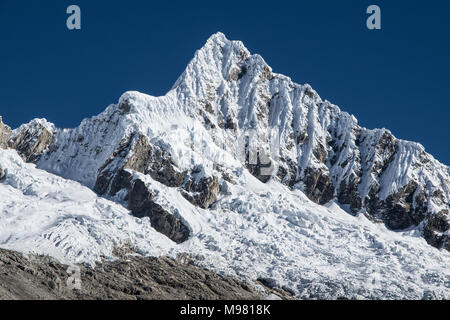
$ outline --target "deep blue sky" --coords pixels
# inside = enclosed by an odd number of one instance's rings
[[[357,117],[361,125],[369,128],[388,127],[397,137],[420,142],[438,159],[450,165],[450,61],[450,0],[409,1],[351,0],[331,1],[233,1],[160,1],[50,0],[34,1],[0,0],[0,114],[10,126],[15,127],[36,117],[44,117],[62,127],[74,127],[84,118],[100,113],[111,103],[115,103],[122,93],[128,90],[135,90],[154,95],[162,95],[169,90],[197,49],[202,46],[211,33],[222,30],[229,39],[242,40],[251,52],[261,54],[274,71],[290,76],[295,82],[311,84],[324,97]],[[382,11],[382,31],[370,31],[365,27],[366,16],[365,11],[369,4],[378,4]],[[66,8],[72,4],[80,5],[82,12],[82,31],[69,31],[66,27]]]

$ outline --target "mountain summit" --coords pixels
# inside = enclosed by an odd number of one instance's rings
[[[111,201],[111,208],[122,204],[141,223],[147,223],[160,235],[151,238],[164,253],[192,252],[205,266],[247,277],[271,277],[281,285],[288,286],[301,296],[312,290],[319,296],[333,297],[340,294],[378,298],[388,292],[394,297],[423,297],[432,292],[449,297],[448,279],[450,240],[449,210],[450,206],[450,169],[427,154],[420,144],[397,139],[386,129],[371,130],[359,126],[355,118],[319,96],[309,85],[294,84],[289,77],[274,73],[261,56],[250,53],[241,41],[230,41],[220,32],[210,37],[165,96],[154,97],[137,92],[127,92],[101,114],[85,120],[75,129],[59,129],[44,120],[35,120],[13,131],[0,121],[0,146],[16,149],[24,161],[33,162],[37,169],[21,163],[12,153],[0,158],[4,184],[26,193],[17,165],[41,172],[43,181],[51,180],[50,176],[77,181],[84,188],[94,190],[96,195]],[[61,244],[79,261],[95,261],[79,242],[65,238],[59,229],[59,242],[50,239],[55,230],[48,230],[45,235],[34,234],[41,245],[43,236],[51,252]],[[118,226],[96,227],[82,224],[86,239],[96,238],[105,255],[105,231]],[[157,254],[143,243],[150,233],[139,226],[134,228],[135,244],[145,253]],[[377,278],[368,285],[363,275],[382,275],[392,278]],[[331,271],[333,265],[348,276],[343,280]],[[431,284],[429,269],[437,272],[438,284]],[[416,257],[426,257],[429,268],[425,267]],[[0,240],[7,248],[11,239]],[[123,229],[130,222],[120,219]],[[31,196],[48,199],[37,192]],[[55,215],[56,223],[61,223],[61,216]],[[357,294],[357,286],[367,291]],[[8,213],[8,207],[4,206],[1,213]],[[394,255],[402,260],[393,263]],[[407,279],[416,276],[415,283]],[[78,218],[70,216],[72,222]]]

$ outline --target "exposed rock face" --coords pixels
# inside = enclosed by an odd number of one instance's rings
[[[448,212],[450,200],[450,170],[427,154],[420,144],[397,139],[387,130],[370,130],[359,126],[356,119],[320,97],[309,85],[298,86],[285,76],[274,74],[260,56],[250,54],[240,41],[228,41],[221,33],[212,37],[196,55],[174,87],[185,105],[198,105],[204,114],[201,101],[206,101],[210,112],[207,121],[201,119],[212,135],[217,136],[217,127],[226,129],[222,139],[217,139],[218,145],[232,150],[245,148],[245,162],[249,156],[249,150],[270,150],[272,162],[277,170],[271,175],[261,175],[261,162],[254,164],[245,163],[250,172],[261,181],[265,182],[274,178],[293,188],[299,188],[312,200],[320,204],[336,199],[353,214],[364,213],[374,221],[382,221],[391,229],[397,230],[429,223],[440,212]],[[442,241],[436,241],[437,234],[428,231],[423,234],[430,244],[445,247]],[[256,138],[244,140],[245,146],[236,146],[242,136]],[[226,126],[225,122],[234,122],[237,126]],[[195,86],[191,85],[192,79],[196,79]]]
[[[124,199],[128,201],[128,207],[136,217],[148,216],[154,228],[179,244],[189,238],[189,229],[177,218],[162,208],[159,204],[154,201],[152,194],[143,181],[133,178],[129,170],[135,171],[151,177],[155,180],[167,186],[180,188],[181,194],[188,200],[195,205],[206,209],[217,200],[220,190],[218,177],[197,177],[203,172],[197,167],[191,172],[181,171],[177,169],[169,154],[157,146],[151,144],[146,136],[139,134],[133,134],[128,138],[123,139],[118,148],[110,157],[100,169],[94,188],[97,193],[114,196],[121,190],[127,191]]]
[[[6,175],[3,169],[0,167],[0,181],[4,179]]]
[[[33,257],[28,259],[15,252],[0,249],[0,299],[35,300],[75,299],[86,300],[94,299],[109,300],[125,299],[140,300],[175,300],[179,299],[210,300],[218,299],[225,300],[231,300],[264,299],[264,294],[259,293],[249,284],[230,277],[223,277],[217,274],[194,265],[192,261],[181,257],[177,260],[169,258],[144,258],[133,255],[125,255],[118,257],[117,261],[111,262],[105,261],[96,265],[95,269],[84,266],[80,266],[81,289],[70,290],[67,285],[67,281],[70,275],[67,273],[68,267],[48,257]],[[292,298],[288,293],[278,289],[276,294],[284,298]],[[268,295],[273,290],[266,289]]]
[[[444,248],[450,251],[450,236],[442,234],[446,232],[450,229],[449,224],[449,215],[448,211],[444,210],[439,213],[429,217],[424,227],[424,233],[425,237],[430,244],[436,247],[440,248]]]
[[[220,190],[219,181],[216,177],[204,177],[197,180],[191,178],[184,183],[183,188],[182,195],[188,200],[195,205],[205,209],[207,208],[216,201]]]
[[[145,185],[145,183],[138,179],[133,182],[133,186],[128,195],[128,204],[129,208],[136,217],[142,217],[149,216],[151,223],[154,228],[174,241],[178,243],[186,241],[189,237],[189,230],[178,218],[164,210],[162,206],[153,201],[153,196]]]
[[[246,162],[246,166],[250,173],[260,180],[261,181],[265,183],[269,181],[272,175],[268,175],[267,172],[271,172],[272,166],[272,161],[267,161],[265,160],[261,161],[261,157],[262,159],[261,153],[257,153],[257,155],[256,164],[252,163]],[[246,155],[249,156],[249,152],[247,151]]]
[[[36,162],[43,153],[47,152],[49,147],[53,141],[54,126],[43,119],[37,119],[30,122],[13,131],[6,125],[2,121],[1,115],[0,117],[0,148],[4,149],[9,148],[15,149],[22,157],[26,162]]]
[[[128,138],[124,138],[121,142],[119,146],[100,169],[94,189],[98,193],[103,194],[107,193],[113,195],[123,187],[121,181],[115,181],[121,177],[115,178],[115,176],[119,170],[133,170],[150,176],[157,181],[171,187],[179,187],[183,182],[186,176],[186,172],[180,172],[174,165],[169,155],[159,148],[150,144],[147,137],[140,134],[133,134]],[[106,188],[112,188],[109,192]],[[116,185],[118,182],[119,186]]]
[[[53,140],[53,133],[52,126],[45,121],[34,120],[28,124],[22,126],[15,130],[8,143],[9,147],[15,149],[22,157],[26,162],[36,162],[43,153],[47,151]]]
[[[352,174],[347,181],[342,181],[338,189],[337,199],[340,203],[345,204],[349,204],[350,213],[355,213],[359,211],[362,207],[362,199],[360,198],[358,193],[359,177],[356,177]]]
[[[385,200],[381,200],[375,195],[369,198],[368,213],[374,217],[380,219],[385,222],[388,227],[395,230],[399,230],[407,228],[413,225],[417,225],[425,219],[426,215],[426,207],[421,206],[417,198],[417,202],[416,206],[413,206],[414,196],[418,188],[418,184],[411,180],[407,185],[402,188],[397,192],[388,196]]]
[[[2,148],[4,149],[8,147],[8,142],[11,136],[12,132],[10,128],[11,127],[9,127],[3,123],[2,118],[0,115],[0,148]]]
[[[186,172],[182,172],[176,168],[169,154],[160,148],[150,145],[147,138],[143,135],[139,135],[138,141],[131,157],[126,164],[125,168],[134,170],[151,176],[155,180],[169,187],[179,187],[183,182],[186,176]]]
[[[134,178],[128,170],[133,170],[145,174],[149,174],[157,180],[170,186],[176,186],[181,184],[183,175],[175,170],[167,155],[163,155],[162,151],[150,145],[147,138],[142,135],[131,135],[129,139],[124,139],[116,150],[102,167],[99,172],[94,190],[100,194],[107,194],[114,197],[118,192],[122,190],[126,192],[124,198],[128,203],[128,207],[136,217],[149,217],[152,225],[155,229],[165,235],[172,240],[178,243],[184,242],[189,236],[189,229],[177,218],[164,209],[159,204],[155,202],[151,192],[142,180]]]
[[[315,170],[308,167],[305,171],[304,179],[302,180],[305,185],[305,192],[308,197],[315,202],[321,204],[325,204],[334,198],[334,188],[332,182],[327,173],[321,170]]]

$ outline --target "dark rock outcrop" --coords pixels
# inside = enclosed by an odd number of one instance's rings
[[[69,267],[58,262],[51,258],[42,256],[34,256],[27,258],[16,252],[0,249],[0,299],[25,300],[131,300],[235,300],[264,299],[264,295],[257,292],[252,285],[234,278],[222,276],[197,266],[189,258],[180,256],[177,260],[165,257],[157,258],[146,258],[133,254],[129,254],[123,249],[116,251],[117,260],[98,263],[94,268],[82,265],[78,266],[80,271],[81,288],[71,290],[67,285],[70,275],[67,271]],[[277,292],[280,297],[291,298],[285,291],[283,295]],[[265,294],[270,294],[271,290],[267,289]]]
[[[305,185],[305,194],[313,201],[322,205],[328,202],[333,199],[334,195],[334,187],[332,182],[329,176],[322,170],[315,170],[308,167],[305,171],[305,175],[303,181]]]
[[[131,170],[151,176],[155,180],[169,187],[179,187],[185,179],[186,173],[177,170],[169,154],[168,154],[160,148],[149,143],[148,138],[140,134],[133,134],[128,138],[124,138],[116,150],[99,170],[94,190],[100,194],[108,193],[113,196],[118,190],[115,186],[112,192],[108,192],[107,188],[111,187],[110,183],[114,180],[114,176],[121,170]]]
[[[176,171],[169,157],[158,148],[151,145],[146,137],[142,135],[133,135],[126,139],[122,140],[118,148],[105,163],[99,171],[94,189],[99,194],[104,195],[115,196],[119,191],[124,190],[125,194],[124,200],[126,200],[133,215],[141,218],[146,217],[150,217],[151,225],[158,231],[165,235],[172,240],[178,243],[185,242],[189,237],[190,233],[188,228],[181,220],[170,213],[155,201],[152,193],[142,180],[133,177],[130,171],[134,171],[152,176],[156,180],[169,186],[177,186],[182,183],[183,174]]]
[[[155,201],[151,192],[140,179],[133,178],[131,171],[135,171],[147,175],[166,186],[179,188],[182,195],[193,204],[202,208],[207,208],[216,201],[220,190],[218,177],[198,177],[203,169],[196,168],[190,172],[177,170],[169,154],[157,146],[150,144],[146,136],[139,134],[133,134],[129,138],[123,139],[118,148],[99,170],[94,188],[97,193],[104,195],[115,196],[119,191],[124,190],[126,194],[124,198],[128,203],[128,207],[136,217],[149,217],[154,228],[179,244],[189,238],[189,228],[178,218],[171,214]]]
[[[362,207],[362,200],[359,195],[358,190],[359,179],[353,175],[351,175],[348,181],[345,180],[341,182],[338,192],[337,198],[340,203],[345,204],[349,204],[351,213],[357,213]]]
[[[23,129],[13,136],[9,142],[9,147],[16,150],[26,162],[36,162],[39,158],[48,148],[52,144],[53,138],[53,133],[48,130],[45,127],[38,123],[34,123],[30,126],[25,126]]]
[[[264,156],[260,153],[258,151],[257,155],[256,164],[254,164],[246,163],[246,166],[250,173],[254,176],[260,181],[265,183],[269,181],[273,172],[271,170],[272,161],[267,159],[267,162]]]
[[[438,218],[449,227],[450,195],[450,169],[432,158],[421,145],[395,138],[391,132],[385,129],[370,130],[360,126],[356,118],[321,98],[309,85],[297,85],[287,77],[272,73],[271,69],[259,55],[251,55],[241,42],[231,42],[218,33],[196,55],[173,88],[175,103],[186,115],[203,124],[217,145],[227,151],[245,148],[245,159],[238,159],[259,181],[266,182],[273,178],[291,188],[300,189],[313,201],[321,205],[335,199],[351,214],[363,213],[372,221],[385,223],[390,229],[397,230],[424,225],[424,236],[431,245],[446,249],[448,241],[440,238],[439,231],[435,231],[436,215],[440,211],[447,219]],[[178,188],[184,197],[197,206],[208,209],[217,199],[220,189],[217,177],[201,175],[194,170],[179,170],[169,153],[157,143],[153,143],[144,135],[137,132],[123,139],[114,152],[97,173],[89,172],[89,178],[96,175],[95,189],[99,194],[112,196],[124,189],[126,201],[133,189],[132,171],[144,174],[169,187]],[[108,135],[115,131],[117,138],[130,132],[117,130],[122,119],[146,109],[153,102],[127,92],[116,106],[109,108],[105,118],[95,117],[77,129],[90,131],[92,126],[105,144],[109,144]],[[10,146],[17,149],[27,161],[35,161],[51,142],[51,134],[39,128],[31,133],[29,125],[11,140],[11,130],[2,124],[0,118],[0,147]],[[71,159],[64,159],[63,163],[57,163],[64,155],[64,146],[45,168],[59,167],[61,173],[73,164]],[[78,143],[73,149],[88,148],[89,140],[80,145],[85,138],[77,132],[70,138]],[[261,152],[273,151],[273,143],[277,147],[269,164],[261,160]],[[272,166],[278,170],[264,175],[261,170]],[[258,154],[257,159],[249,162],[250,149]],[[95,155],[101,154],[103,162],[102,145],[97,145]],[[237,178],[222,174],[222,178],[230,182]],[[155,202],[152,206],[154,212],[160,211]],[[208,72],[204,68],[205,56],[208,62]],[[82,163],[86,154],[74,163]],[[168,102],[156,98],[163,106]],[[239,134],[247,139],[242,143]],[[139,130],[139,123],[132,130]],[[139,116],[128,119],[144,119]],[[160,224],[166,226],[167,219]]]
[[[397,192],[390,195],[384,200],[379,199],[376,193],[375,189],[367,200],[368,204],[367,208],[369,214],[376,218],[381,219],[390,229],[399,230],[407,228],[414,225],[417,225],[425,219],[425,212],[421,206],[412,206],[414,199],[414,195],[419,185],[413,181],[411,181]]]
[[[450,236],[442,234],[450,229],[449,216],[449,211],[442,211],[437,214],[430,216],[425,224],[424,229],[424,235],[429,244],[439,248],[444,248],[450,251]]]
[[[214,176],[215,177],[203,177],[198,180],[192,177],[185,182],[182,187],[183,189],[181,192],[184,197],[193,204],[202,208],[206,209],[217,200],[218,195],[220,191],[220,187],[218,178]]]
[[[128,206],[134,215],[141,218],[144,217],[149,217],[152,225],[155,229],[165,235],[172,240],[178,243],[182,243],[188,239],[190,234],[189,229],[176,217],[168,212],[160,205],[153,200],[153,196],[146,186],[145,183],[138,179],[133,181],[133,186],[128,194]]]

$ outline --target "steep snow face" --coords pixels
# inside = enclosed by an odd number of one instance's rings
[[[169,187],[141,173],[129,171],[135,179],[141,179],[154,196],[153,200],[182,219],[191,230],[191,236],[187,241],[177,245],[153,229],[149,220],[132,217],[129,211],[118,204],[99,197],[89,189],[73,181],[64,179],[25,163],[13,150],[0,151],[0,165],[7,174],[0,184],[0,247],[16,250],[51,255],[67,263],[93,263],[102,257],[113,258],[113,245],[129,244],[145,255],[168,255],[175,256],[179,253],[188,253],[204,266],[220,273],[237,276],[244,279],[271,278],[279,286],[290,288],[301,298],[335,298],[339,297],[396,299],[401,298],[450,298],[450,253],[430,247],[416,230],[399,233],[387,230],[382,224],[374,224],[363,216],[353,217],[332,203],[324,207],[313,203],[301,191],[289,189],[275,180],[264,184],[242,168],[236,174],[236,184],[226,183],[225,191],[211,208],[203,209],[192,204],[181,195],[177,188]]]

